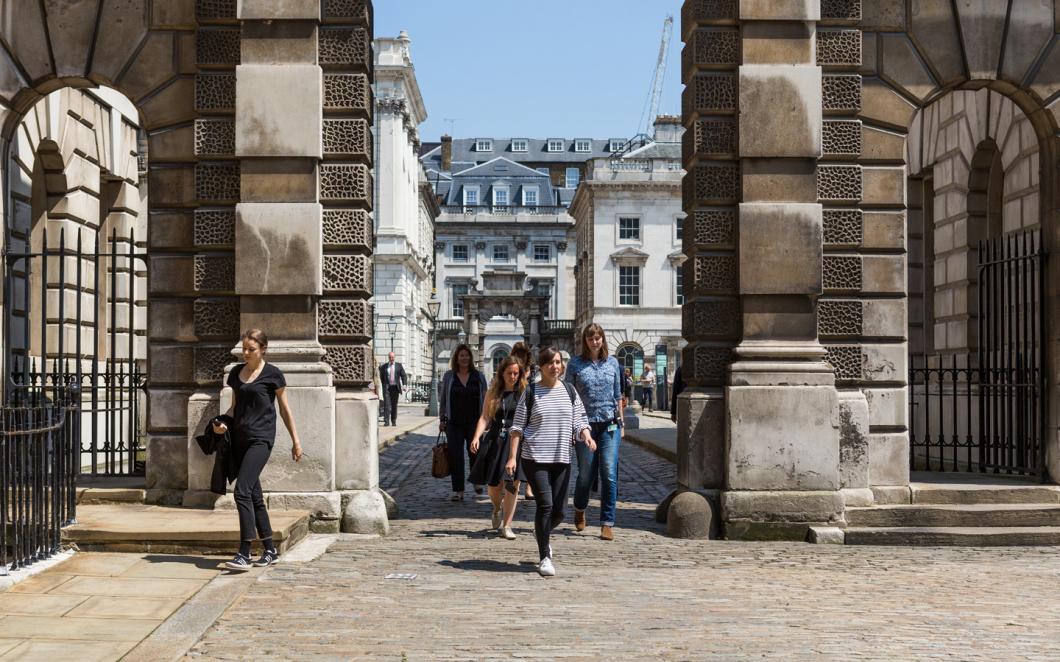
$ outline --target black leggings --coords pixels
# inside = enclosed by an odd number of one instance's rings
[[[538,546],[540,559],[550,556],[549,542],[551,530],[563,522],[572,466],[568,463],[539,463],[523,457],[522,466],[528,482],[532,487],[536,504],[535,521],[535,533]]]
[[[272,537],[271,523],[266,508],[260,481],[260,475],[266,464],[271,453],[270,443],[263,439],[251,439],[246,441],[236,440],[235,451],[239,468],[234,496],[239,517],[241,543],[254,540],[256,531],[259,538],[264,541]]]
[[[464,454],[466,449],[469,461],[468,468],[474,465],[477,453],[471,453],[470,446],[475,427],[474,423],[469,427],[456,424],[450,421],[446,425],[445,433],[447,441],[447,452],[450,468],[451,483],[453,492],[464,492],[466,476],[464,465]]]

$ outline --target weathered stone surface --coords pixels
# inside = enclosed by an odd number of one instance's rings
[[[861,162],[884,161],[899,161],[905,158],[905,138],[902,134],[864,125],[861,125]]]
[[[739,520],[745,520],[757,522],[796,522],[813,523],[834,522],[842,520],[843,504],[842,494],[838,491],[722,491],[720,502],[721,510],[726,523]]]
[[[187,481],[186,488],[191,492],[203,493],[201,497],[191,497],[204,505],[212,508],[216,499],[204,496],[210,493],[212,471],[215,459],[213,455],[204,455],[194,438],[203,433],[211,419],[220,414],[219,388],[209,392],[201,391],[193,394],[187,401],[187,436],[185,440],[186,450]],[[184,506],[189,507],[193,505],[186,493]]]
[[[267,501],[268,508],[283,511],[309,511],[314,518],[338,519],[341,515],[341,497],[339,492],[299,492],[293,493],[273,492],[268,494]]]
[[[862,3],[862,10],[863,14],[861,24],[862,29],[866,31],[900,31],[906,29],[906,0],[869,0]]]
[[[810,203],[817,202],[817,172],[816,161],[812,159],[801,159],[782,158],[778,159],[748,159],[743,162],[740,187],[745,202],[777,202]]]
[[[157,298],[152,300],[151,304],[148,308],[148,336],[151,341],[162,340],[169,340],[190,342],[195,340],[195,332],[193,324],[192,305],[190,300],[182,299],[167,299]]]
[[[990,0],[957,0],[958,19],[963,41],[968,47],[965,51],[971,79],[992,80],[997,78],[997,71],[1004,39],[1006,16],[1008,9],[1007,4]]]
[[[184,489],[187,483],[188,472],[185,439],[182,435],[170,435],[150,434],[146,446],[146,488],[151,489]]]
[[[954,84],[964,78],[964,68],[963,51],[951,0],[920,0],[913,4],[911,17],[912,35],[928,58],[929,64],[940,77],[940,82],[944,85]]]
[[[51,37],[51,49],[55,64],[56,75],[60,77],[84,77],[87,72],[100,0],[44,0],[43,5],[47,19],[48,32]]]
[[[385,535],[389,533],[390,527],[386,512],[386,506],[383,498],[378,490],[360,490],[343,493],[343,513],[341,530],[346,533],[376,534]]]
[[[877,167],[864,167],[862,171],[862,182],[863,186],[862,201],[866,204],[874,205],[905,206],[906,182],[906,175],[904,167],[881,168]]]
[[[1034,62],[1048,44],[1054,33],[1052,28],[1054,5],[1054,0],[1026,0],[1012,3],[1009,16],[1008,37],[1005,43],[1001,71],[1001,78],[1019,86]]]
[[[253,21],[244,23],[241,44],[241,63],[249,65],[278,65],[293,64],[316,65],[318,53],[317,42],[317,23],[307,21]]]
[[[11,0],[5,3],[4,11],[0,12],[0,32],[20,65],[25,69],[32,83],[52,74],[51,59],[44,21],[39,0]]]
[[[193,390],[187,389],[171,389],[149,388],[147,402],[148,428],[151,432],[174,431],[184,432],[187,422],[187,416],[186,403]]]
[[[237,8],[236,15],[239,20],[293,20],[297,19],[320,20],[320,0],[237,0]]]
[[[894,249],[903,248],[905,244],[905,231],[906,221],[905,214],[901,212],[869,212],[864,214],[864,244],[866,248]]]
[[[666,528],[667,535],[674,538],[691,539],[705,539],[717,537],[717,523],[712,502],[700,492],[694,491],[683,491],[674,496],[667,511]]]
[[[318,199],[317,168],[315,161],[311,159],[298,158],[296,159],[249,159],[241,161],[240,198],[243,202],[282,203],[316,203]]]
[[[322,292],[321,269],[322,247],[321,229],[322,209],[318,203],[242,203],[236,206],[236,292],[245,295],[261,294],[288,295],[301,294],[318,295]]]
[[[196,114],[194,105],[195,101],[194,80],[187,78],[181,78],[173,81],[164,88],[139,105],[143,118],[144,128],[150,130],[193,120]]]
[[[900,294],[905,292],[906,280],[905,257],[900,256],[867,255],[862,257],[862,291],[867,293],[892,294]]]
[[[322,157],[322,72],[317,65],[240,65],[236,71],[236,155],[242,157]]]
[[[167,384],[184,384],[192,382],[194,378],[193,372],[194,362],[193,347],[189,345],[168,345],[155,342],[149,355],[148,370],[152,378],[153,383],[162,385]]]
[[[379,480],[378,453],[378,427],[376,423],[380,402],[378,398],[367,393],[341,392],[336,395],[336,480],[340,489],[370,490],[378,488]]]
[[[868,443],[869,421],[867,400],[859,390],[846,390],[839,393],[840,442],[839,459],[839,470],[840,484],[842,488],[866,488],[869,484],[869,466]]]
[[[96,39],[90,71],[90,75],[95,79],[100,78],[107,81],[115,80],[147,33],[148,25],[148,0],[108,0],[101,3],[98,35]]]
[[[748,65],[757,65],[780,64],[784,65],[799,64],[814,65],[814,44],[812,24],[801,22],[766,22],[750,21],[744,24],[740,38],[740,46],[742,50],[742,63]]]
[[[1055,72],[1060,71],[1060,48],[1054,44],[1047,57],[1043,60],[1038,72],[1030,86],[1032,91],[1036,93],[1041,99],[1048,99],[1058,91],[1060,91],[1060,76],[1057,76]],[[1054,116],[1057,114],[1054,109]]]
[[[862,83],[862,102],[861,117],[885,124],[904,131],[913,118],[916,108],[893,90],[884,82],[878,79],[865,78]]]
[[[393,520],[398,518],[400,514],[399,506],[396,500],[385,490],[379,489],[379,492],[383,498],[386,510],[388,520]]]
[[[677,451],[678,460],[677,479],[679,484],[692,489],[722,487],[724,482],[725,422],[725,399],[719,388],[709,390],[692,388],[684,391],[678,398],[678,418]]]
[[[869,438],[869,477],[871,486],[896,486],[909,485],[909,438],[907,433],[870,433]]]
[[[900,428],[907,427],[908,423],[909,404],[907,387],[893,388],[862,388],[868,404],[869,420],[870,425],[883,427]]]
[[[819,157],[821,153],[821,110],[822,102],[821,69],[814,66],[746,65],[739,68],[740,129],[739,148],[741,157]],[[786,117],[783,126],[778,126],[776,122],[777,112]]]
[[[174,55],[175,41],[172,33],[155,31],[150,34],[128,69],[118,82],[123,93],[135,101],[139,101],[150,92],[158,88],[176,74],[174,68],[175,60]]]
[[[811,526],[808,531],[807,542],[815,544],[844,544],[844,533],[843,529],[836,527]]]
[[[761,21],[765,20],[786,21],[817,21],[821,17],[819,0],[739,0],[739,19],[747,21]]]
[[[821,290],[822,232],[822,210],[819,204],[785,204],[745,203],[740,205],[741,236],[739,245],[740,289],[741,294],[819,294]],[[778,236],[786,237],[784,242],[775,241]]]
[[[923,64],[908,37],[903,34],[885,34],[879,35],[880,53],[880,73],[882,77],[902,88],[921,101],[928,97],[937,87],[931,75]]]

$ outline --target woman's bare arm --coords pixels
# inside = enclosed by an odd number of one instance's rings
[[[288,401],[286,395],[285,388],[280,388],[276,390],[277,400],[281,417],[293,441],[292,450],[292,457],[296,462],[300,460],[302,453],[300,442]]]

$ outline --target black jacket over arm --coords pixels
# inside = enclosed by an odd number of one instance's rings
[[[235,455],[232,451],[232,433],[235,423],[233,417],[222,415],[210,420],[207,424],[203,434],[195,438],[202,452],[207,455],[214,454],[215,458],[211,478],[211,492],[222,495],[226,494],[228,484],[236,479],[238,472]],[[212,426],[215,421],[225,423],[229,428],[224,434],[218,435],[213,431]]]

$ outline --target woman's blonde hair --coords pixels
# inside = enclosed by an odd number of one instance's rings
[[[468,344],[464,343],[465,344],[459,344],[454,350],[452,354],[450,365],[451,370],[455,372],[458,370],[459,365],[458,358],[460,353],[465,350],[468,352],[471,359],[469,369],[473,372],[477,370],[475,363],[475,357],[473,352]]]
[[[484,415],[489,419],[493,418],[503,397],[506,385],[504,375],[511,366],[515,365],[519,367],[519,376],[516,382],[514,392],[518,398],[527,385],[527,368],[523,363],[514,357],[508,355],[500,364],[496,372],[485,397],[486,405]]]
[[[602,339],[601,354],[600,359],[606,359],[609,355],[608,346],[606,336],[602,328],[599,324],[593,323],[586,326],[583,330],[581,336],[581,357],[586,360],[591,360],[592,356],[588,344],[588,339],[598,334]]]

